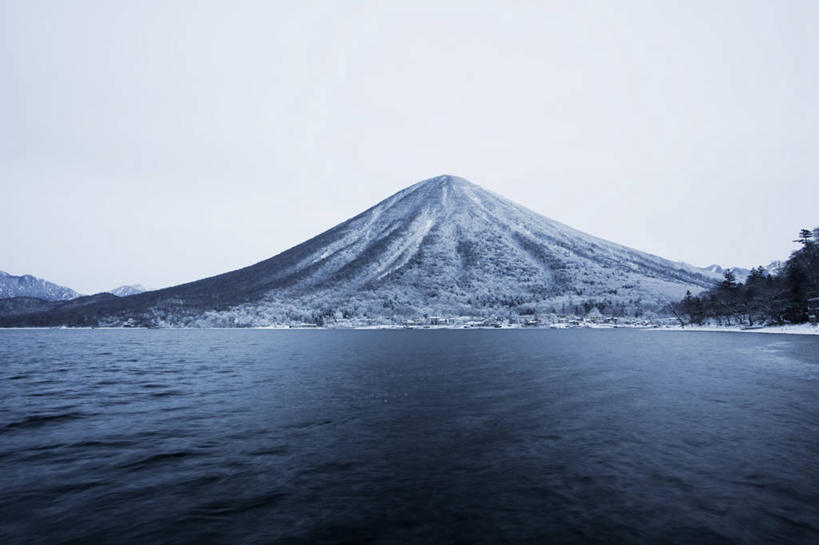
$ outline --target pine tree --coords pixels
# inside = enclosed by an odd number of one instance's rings
[[[814,232],[808,229],[801,229],[799,235],[798,239],[794,240],[794,242],[798,242],[806,247],[814,243]]]
[[[721,287],[727,289],[733,289],[737,287],[736,277],[731,269],[727,269],[724,273],[724,279],[721,284]]]

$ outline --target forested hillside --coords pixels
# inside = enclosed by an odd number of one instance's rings
[[[711,321],[719,324],[736,323],[751,325],[766,323],[800,323],[808,320],[809,310],[816,303],[809,301],[819,296],[819,227],[812,230],[802,229],[797,240],[801,247],[792,254],[778,273],[772,274],[761,266],[751,270],[745,282],[738,282],[732,270],[726,271],[722,282],[698,296],[687,293],[682,300],[670,306],[670,310],[682,324],[701,324]]]

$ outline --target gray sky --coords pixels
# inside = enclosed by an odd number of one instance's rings
[[[162,287],[234,269],[274,255],[338,223],[413,182],[443,173],[460,175],[547,216],[606,239],[690,264],[755,265],[788,256],[798,228],[819,226],[819,2],[498,2],[173,2],[0,0],[0,231],[0,271],[34,274],[89,294],[130,282]]]

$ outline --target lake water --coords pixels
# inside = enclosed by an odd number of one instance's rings
[[[0,330],[0,543],[17,543],[819,543],[819,337],[625,330],[424,330],[420,331],[110,330]]]

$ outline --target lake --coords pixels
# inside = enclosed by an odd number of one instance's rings
[[[819,543],[819,337],[626,330],[0,330],[0,543],[15,543],[759,543]]]

